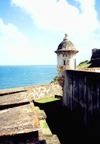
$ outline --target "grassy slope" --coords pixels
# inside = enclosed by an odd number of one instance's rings
[[[100,59],[93,59],[89,61],[87,60],[85,61],[80,63],[77,67],[78,68],[89,68],[96,67],[100,67]]]
[[[86,60],[86,61],[80,63],[77,67],[78,68],[87,68],[91,65],[90,61]]]

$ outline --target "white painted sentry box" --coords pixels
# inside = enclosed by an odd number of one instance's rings
[[[67,69],[76,69],[76,53],[78,53],[78,50],[76,50],[74,44],[67,38],[68,36],[69,35],[65,34],[65,38],[63,40],[58,46],[57,50],[55,52],[57,55],[57,72],[58,76],[57,74],[59,84],[63,87],[64,81],[64,70]]]

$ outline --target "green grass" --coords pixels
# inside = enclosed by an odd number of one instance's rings
[[[80,63],[77,67],[78,68],[88,68],[91,64],[91,62],[90,64],[88,60],[85,61]]]
[[[35,102],[41,103],[45,103],[54,101],[61,100],[58,98],[47,98],[49,99],[45,99],[37,101]]]
[[[52,133],[46,121],[47,120],[40,120],[40,125],[42,129],[43,134],[48,135],[52,135]]]
[[[40,108],[39,107],[35,107],[36,110],[40,110]]]
[[[46,135],[52,135],[52,131],[50,129],[48,124],[45,119],[44,120],[40,120],[40,126],[42,129],[43,134]],[[37,101],[35,102],[42,104],[46,103],[60,100],[60,98],[49,98],[45,99]],[[35,106],[36,110],[40,110],[40,109],[37,105],[36,108]]]
[[[42,129],[43,134],[46,135],[52,135],[52,133],[45,119],[41,120],[40,121],[40,126]],[[44,103],[53,101],[60,100],[57,98],[50,98],[46,99],[37,101],[36,102],[40,103]],[[35,106],[36,110],[40,110],[40,107],[36,106],[36,108]]]
[[[58,83],[58,80],[56,80],[52,83]]]
[[[52,135],[52,133],[45,119],[41,120],[40,121],[40,126],[42,129],[43,134],[44,134],[47,135],[45,134]],[[36,108],[35,106],[36,110],[40,110],[40,108],[36,106]]]

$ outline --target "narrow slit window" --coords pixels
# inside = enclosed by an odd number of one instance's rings
[[[63,62],[64,66],[66,65],[65,59]]]

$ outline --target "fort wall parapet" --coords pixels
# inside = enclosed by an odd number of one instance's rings
[[[0,95],[4,95],[7,94],[5,95],[9,94],[7,95],[15,93],[24,92],[28,94],[26,95],[30,95],[32,100],[37,100],[44,99],[48,98],[53,97],[56,95],[60,95],[61,97],[62,93],[62,89],[61,86],[57,83],[51,83],[53,84],[49,84],[39,85],[31,86],[16,88],[8,89],[0,90]]]
[[[85,71],[79,70],[66,70],[65,73],[65,82],[64,89],[63,104],[69,108],[75,115],[89,127],[96,132],[99,133],[99,129],[100,119],[99,121],[100,115],[99,105],[100,99],[100,73],[92,70],[96,70],[92,68],[90,72],[88,68],[87,70],[89,71],[83,70]]]
[[[62,88],[59,84],[55,83],[56,84],[48,84],[42,85],[32,86],[26,87],[26,88],[31,96],[32,99],[34,100],[47,99],[45,98],[55,97],[55,95],[57,95],[61,96],[62,94]]]
[[[83,71],[96,72],[100,72],[100,67],[94,68],[96,67],[92,68],[79,68],[75,70],[79,71]]]

